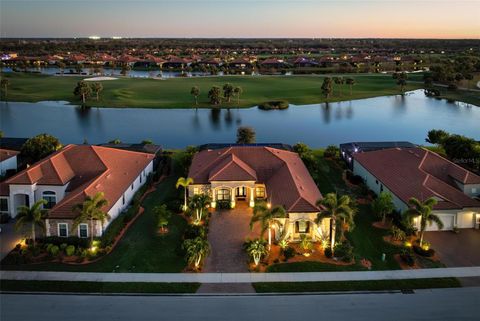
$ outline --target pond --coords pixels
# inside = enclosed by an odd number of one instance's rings
[[[0,103],[0,128],[6,136],[17,137],[30,137],[43,132],[49,133],[57,137],[64,143],[82,143],[85,139],[92,144],[103,143],[117,138],[124,142],[135,143],[150,138],[156,143],[168,148],[174,148],[207,143],[226,143],[235,142],[237,126],[250,126],[255,128],[258,142],[295,144],[302,141],[313,147],[319,147],[351,141],[377,141],[402,140],[423,144],[428,130],[435,128],[468,136],[480,140],[480,107],[425,97],[421,89],[402,96],[389,96],[327,104],[316,104],[304,106],[291,106],[286,110],[261,111],[257,107],[245,109],[148,109],[114,108],[93,108],[86,110],[62,102],[14,103]]]

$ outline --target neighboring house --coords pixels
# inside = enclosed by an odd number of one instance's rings
[[[28,138],[21,138],[7,137],[4,137],[0,138],[0,148],[5,149],[17,151],[21,151],[21,150],[23,146],[28,140]]]
[[[391,192],[396,209],[402,212],[408,208],[408,201],[412,196],[422,201],[433,196],[438,202],[434,207],[434,212],[442,221],[444,225],[444,230],[451,230],[455,228],[470,228],[477,227],[480,220],[480,200],[476,199],[480,194],[480,177],[468,171],[433,152],[420,148],[394,148],[389,149],[353,154],[353,173],[363,178],[367,186],[377,194],[383,191]],[[427,230],[431,231],[438,230],[437,224],[427,225]],[[420,223],[417,218],[414,222],[418,229]]]
[[[357,153],[367,152],[386,149],[395,148],[397,147],[402,148],[413,148],[417,146],[409,142],[403,141],[395,142],[397,141],[388,141],[386,142],[352,142],[344,143],[339,145],[340,155],[350,169],[353,169],[353,155]]]
[[[318,225],[314,222],[320,210],[315,203],[323,197],[298,154],[285,150],[262,146],[243,146],[239,145],[218,149],[208,149],[198,152],[193,158],[189,173],[194,182],[188,189],[189,196],[202,193],[210,195],[212,208],[221,207],[222,202],[234,207],[241,202],[253,208],[257,200],[265,200],[270,207],[283,206],[288,214],[287,218],[277,219],[273,227],[276,240],[282,237],[295,241],[299,240],[302,234],[306,235],[312,239],[328,238],[330,229],[330,219],[325,219]]]
[[[0,149],[0,176],[3,176],[2,177],[6,175],[7,171],[16,171],[17,169],[18,164],[17,159],[17,155],[20,153],[17,151],[5,149]]]
[[[77,204],[81,204],[87,196],[93,196],[99,192],[103,192],[109,204],[103,210],[110,215],[110,220],[103,225],[97,222],[93,232],[95,236],[100,236],[112,220],[128,207],[135,193],[147,180],[148,175],[153,172],[153,154],[141,153],[97,146],[83,145],[67,145],[66,147],[8,179],[0,187],[0,197],[2,212],[8,213],[14,218],[17,214],[18,207],[22,205],[30,206],[35,202],[43,198],[48,202],[45,206],[48,211],[47,227],[46,236],[57,236],[66,237],[71,236],[88,237],[91,232],[88,224],[82,224],[75,231],[71,231],[73,220],[79,215],[71,209]]]
[[[104,144],[99,144],[99,146],[131,151],[151,154],[155,156],[154,157],[153,168],[156,168],[159,162],[162,155],[162,146],[153,144],[131,143],[133,144],[125,143],[114,144],[112,143],[106,143]]]

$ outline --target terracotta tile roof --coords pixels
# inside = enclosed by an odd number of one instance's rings
[[[459,209],[467,207],[480,207],[480,202],[468,196],[456,187],[455,180],[469,184],[480,184],[480,177],[466,170],[434,153],[422,148],[393,148],[388,149],[355,154],[354,159],[365,168],[406,204],[411,197],[425,200],[430,197],[436,197],[439,201],[434,209]]]
[[[56,218],[73,218],[77,215],[70,210],[74,205],[82,202],[87,195],[93,196],[98,192],[103,192],[109,204],[103,210],[108,211],[128,188],[134,180],[153,159],[155,155],[98,146],[82,145],[68,145],[61,150],[7,180],[5,184],[31,184],[36,183],[40,185],[64,185],[68,183],[66,196],[54,208],[49,211],[49,217]]]
[[[288,151],[262,146],[236,146],[213,150],[204,150],[196,154],[193,159],[188,176],[193,178],[195,184],[207,184],[213,180],[224,180],[238,181],[253,180],[257,183],[265,184],[268,196],[273,205],[283,205],[288,212],[318,212],[319,208],[315,204],[322,196],[298,154]]]
[[[19,152],[17,151],[5,149],[0,149],[0,162],[2,162],[15,156],[19,154]]]

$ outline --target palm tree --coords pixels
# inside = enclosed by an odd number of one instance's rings
[[[408,75],[404,72],[400,72],[402,73],[395,73],[391,76],[397,81],[397,85],[401,86],[400,87],[400,91],[402,92],[403,95],[404,91],[404,87],[405,87],[407,83]]]
[[[221,91],[220,87],[216,86],[213,86],[208,93],[208,98],[210,99],[210,103],[214,105],[216,105],[220,104],[221,100]]]
[[[198,105],[198,97],[200,93],[200,90],[198,86],[193,86],[191,89],[191,95],[193,95],[195,99],[195,105]]]
[[[190,200],[189,207],[195,214],[194,224],[197,225],[201,222],[204,213],[208,207],[211,201],[211,199],[208,195],[204,194],[198,194],[193,196]]]
[[[325,95],[326,99],[327,100],[328,100],[333,91],[332,78],[328,77],[325,77],[323,83],[321,87],[322,93]]]
[[[352,228],[354,224],[354,216],[356,212],[351,199],[348,195],[344,195],[339,198],[336,193],[329,193],[324,198],[317,201],[316,205],[324,209],[318,214],[315,223],[320,224],[324,218],[330,218],[330,246],[333,254],[335,242],[336,225],[338,220],[342,220],[346,223]],[[343,233],[343,229],[341,232]]]
[[[265,256],[268,252],[268,250],[263,239],[257,239],[252,241],[251,241],[246,249],[247,253],[253,258],[255,265],[258,265],[260,261],[262,256]]]
[[[381,192],[377,198],[372,202],[372,210],[377,214],[382,217],[382,223],[385,223],[386,215],[389,214],[395,210],[395,206],[393,202],[393,199],[391,194],[387,192]]]
[[[187,178],[181,177],[179,177],[177,181],[176,186],[177,190],[181,185],[184,189],[184,202],[183,209],[181,210],[186,211],[187,209],[187,187],[194,182],[192,178],[188,177]]]
[[[333,78],[334,82],[337,85],[341,85],[339,86],[340,96],[342,96],[342,86],[345,82],[344,78],[340,76],[341,77],[335,77]],[[333,94],[333,89],[332,92]]]
[[[81,96],[83,104],[84,103],[85,103],[87,98],[91,95],[92,90],[89,84],[88,85],[85,81],[81,81],[79,82],[78,82],[74,90],[74,95],[79,96]]]
[[[352,88],[354,84],[355,86],[355,79],[353,78],[347,78],[346,80],[346,84],[349,85],[350,89],[350,97],[352,94]]]
[[[440,218],[436,215],[432,213],[433,207],[437,204],[437,200],[432,197],[422,202],[417,199],[413,197],[409,199],[410,208],[405,212],[406,217],[410,222],[412,218],[420,217],[420,246],[424,245],[423,244],[423,239],[425,230],[427,226],[427,223],[431,224],[436,223],[439,229],[443,229],[444,225]]]
[[[25,206],[21,206],[18,208],[17,221],[15,225],[15,228],[17,231],[27,224],[31,224],[31,237],[33,241],[33,245],[35,246],[36,235],[35,228],[37,226],[44,230],[45,230],[45,221],[44,221],[46,217],[47,211],[43,209],[43,205],[47,204],[46,200],[42,199],[33,204],[31,207]]]
[[[99,82],[95,82],[92,87],[92,88],[96,95],[96,99],[98,102],[99,98],[99,94],[103,89],[103,85]]]
[[[106,220],[110,219],[110,215],[102,210],[102,208],[108,205],[108,201],[104,197],[104,192],[97,192],[93,197],[89,196],[86,197],[83,203],[77,204],[73,207],[73,211],[79,213],[79,214],[72,224],[72,230],[74,229],[81,223],[89,221],[90,223],[90,230],[91,244],[93,244],[94,232],[94,226],[93,222],[96,220],[101,222],[103,232],[103,225]]]
[[[7,99],[7,93],[8,87],[10,84],[10,83],[9,79],[3,78],[2,78],[0,82],[0,85],[3,90],[5,95],[4,94],[5,98],[5,102]]]
[[[269,249],[272,243],[271,236],[271,225],[276,218],[283,218],[287,217],[285,209],[281,206],[276,206],[270,209],[270,205],[265,202],[260,202],[254,205],[253,211],[253,215],[250,222],[250,229],[253,229],[253,225],[257,222],[259,222],[261,227],[261,238],[263,238],[264,233],[268,228],[268,243]]]
[[[223,90],[224,96],[227,100],[227,102],[230,102],[231,100],[231,98],[234,93],[234,88],[232,84],[228,83],[226,83],[225,85],[224,83]]]
[[[210,245],[208,241],[204,238],[199,236],[194,239],[186,239],[183,244],[183,247],[186,252],[186,258],[188,262],[198,268],[202,259],[209,255],[210,251]]]
[[[234,94],[237,98],[237,104],[239,104],[240,96],[242,94],[243,90],[241,87],[237,86],[238,87],[235,87],[233,91],[234,91]]]

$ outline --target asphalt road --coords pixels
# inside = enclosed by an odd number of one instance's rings
[[[413,294],[391,293],[383,293],[299,295],[277,295],[260,296],[256,295],[234,296],[114,296],[2,294],[0,298],[0,320],[10,321],[93,320],[126,320],[130,321],[167,320],[172,321],[193,320],[222,321],[259,319],[264,320],[288,321],[305,320],[353,320],[358,321],[393,320],[447,320],[452,321],[479,320],[480,287],[468,288],[425,290],[418,290]]]

